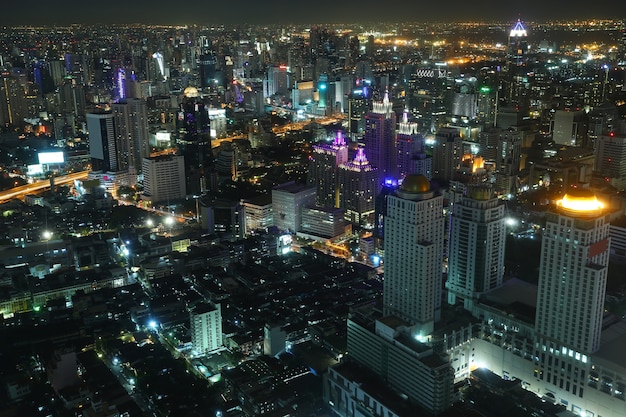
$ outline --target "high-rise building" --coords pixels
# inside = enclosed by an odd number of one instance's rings
[[[585,189],[570,189],[558,203],[556,211],[548,214],[545,233],[543,234],[541,258],[539,274],[539,287],[535,325],[538,337],[545,346],[557,347],[559,351],[575,352],[576,356],[592,354],[600,348],[600,342],[609,256],[609,223],[606,213],[593,192]],[[549,368],[548,360],[540,361],[541,368]],[[568,362],[574,360],[568,355],[563,355]],[[571,376],[578,380],[578,375]]]
[[[603,178],[614,187],[620,190],[626,189],[626,129],[624,133],[613,131],[602,134],[598,136],[596,144],[595,157],[595,170],[597,174]]]
[[[432,190],[427,177],[413,174],[406,177],[396,194],[387,197],[387,214],[385,218],[385,237],[384,241],[385,261],[385,275],[383,296],[384,314],[395,316],[410,324],[412,336],[424,338],[431,334],[434,328],[434,323],[440,319],[441,309],[443,248],[444,234],[443,199]]]
[[[496,164],[496,193],[507,195],[516,195],[518,188],[518,176],[520,172],[522,151],[522,145],[524,132],[508,130],[500,133],[497,141],[495,162]]]
[[[121,156],[118,152],[114,127],[114,114],[110,111],[103,110],[95,112],[87,113],[86,117],[87,127],[89,134],[89,150],[92,163],[92,171],[118,171],[126,169],[126,167],[122,160]]]
[[[144,188],[144,193],[142,199],[151,201],[152,203],[171,202],[185,198],[186,193],[185,189],[184,162],[184,158],[179,155],[164,155],[162,156],[144,158],[142,169],[144,180],[143,184]]]
[[[448,264],[448,277],[446,285],[449,304],[463,303],[466,310],[472,311],[474,303],[482,294],[500,286],[504,275],[504,263],[506,232],[504,204],[494,195],[490,185],[468,185],[466,194],[459,203],[454,204],[451,219]]]
[[[509,51],[511,63],[517,66],[525,65],[526,56],[528,52],[527,31],[519,19],[509,33]]]
[[[307,182],[310,186],[316,186],[316,205],[326,207],[339,207],[339,184],[338,170],[340,165],[348,162],[348,148],[344,139],[341,131],[338,131],[335,138],[332,143],[319,143],[313,146],[313,151],[309,167]]]
[[[272,189],[272,202],[273,208],[274,224],[281,233],[287,231],[294,233],[300,230],[301,224],[302,208],[315,205],[316,188],[294,183],[296,182],[292,181],[277,186]]]
[[[123,151],[123,157],[127,159],[127,165],[133,168],[134,172],[138,172],[141,168],[143,158],[149,157],[150,153],[147,110],[146,101],[142,99],[132,98],[120,100],[120,101],[111,105],[113,111],[117,141]]]
[[[396,139],[396,150],[397,154],[396,158],[397,170],[400,179],[405,177],[409,174],[422,174],[430,180],[432,177],[432,158],[425,153],[425,144],[423,136],[418,133],[418,127],[417,123],[408,121],[408,114],[406,111],[403,116],[403,121],[399,123]]]
[[[369,229],[373,228],[374,223],[375,201],[379,191],[379,180],[376,168],[371,165],[367,159],[363,148],[359,148],[355,157],[352,161],[346,162],[339,166],[339,195],[340,207],[345,210],[346,220],[353,224],[364,226]]]
[[[273,207],[271,197],[266,195],[262,195],[253,199],[244,201],[243,204],[244,208],[245,226],[244,234],[247,236],[258,230],[262,230],[266,229],[274,224],[273,215]]]
[[[448,180],[452,179],[454,174],[460,163],[463,153],[463,142],[458,129],[452,128],[442,128],[437,131],[435,139],[435,143],[433,151],[433,177],[444,180]]]
[[[187,87],[184,91],[184,96],[178,112],[178,127],[181,134],[177,141],[180,154],[185,157],[186,177],[186,188],[188,193],[198,195],[207,189],[206,178],[213,161],[210,134],[210,120],[207,107],[195,87]]]
[[[396,135],[396,116],[393,110],[387,94],[386,93],[383,102],[373,102],[373,109],[366,115],[364,136],[363,140],[373,166],[378,168],[378,172],[381,179],[389,176],[397,178],[395,133]]]
[[[198,355],[203,355],[221,348],[223,344],[222,328],[221,305],[217,304],[202,303],[196,306],[190,313],[190,325],[192,348],[194,353]]]

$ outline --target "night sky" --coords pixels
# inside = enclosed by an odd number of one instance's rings
[[[107,23],[213,24],[254,23],[318,23],[409,21],[455,21],[488,20],[513,21],[520,17],[525,21],[538,21],[595,18],[626,18],[626,3],[622,0],[605,0],[601,2],[574,0],[520,0],[516,1],[488,0],[467,1],[463,0],[431,1],[398,0],[394,1],[378,0],[240,0],[235,1],[205,0],[57,0],[1,0],[0,5],[0,24],[5,26],[30,24]]]

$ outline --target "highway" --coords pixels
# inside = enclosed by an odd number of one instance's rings
[[[50,180],[44,180],[42,181],[38,181],[31,184],[20,186],[4,191],[0,192],[0,204],[16,198],[23,200],[24,196],[36,193],[50,187]],[[57,177],[54,178],[54,184],[57,186],[71,183],[75,180],[83,180],[87,178],[90,171],[81,171],[79,172]]]

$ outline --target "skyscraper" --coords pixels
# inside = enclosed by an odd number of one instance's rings
[[[596,144],[595,157],[595,171],[614,187],[620,190],[626,189],[626,129],[617,132],[613,131],[598,136]],[[626,123],[623,127],[626,128]]]
[[[504,206],[493,193],[490,185],[470,185],[466,189],[467,193],[460,202],[454,205],[451,221],[448,280],[446,284],[449,304],[463,302],[465,309],[471,312],[474,303],[481,294],[489,291],[501,285],[503,280],[506,230],[504,214]]]
[[[203,355],[209,352],[219,349],[222,345],[222,327],[221,308],[220,304],[212,304],[204,303],[195,307],[190,314],[190,326],[192,349],[196,354]]]
[[[324,207],[339,207],[339,183],[338,170],[340,165],[348,162],[348,148],[344,139],[341,131],[338,131],[335,138],[332,143],[320,143],[313,146],[313,151],[310,162],[307,181],[309,185],[316,187],[316,205]]]
[[[126,168],[121,160],[116,143],[113,112],[102,110],[95,112],[87,113],[86,117],[87,127],[89,134],[89,150],[92,163],[92,170],[105,172],[122,170]]]
[[[373,227],[374,221],[375,199],[379,191],[379,182],[376,168],[371,166],[364,152],[363,148],[359,148],[353,161],[346,162],[339,166],[339,193],[340,207],[345,210],[346,219],[351,223],[364,226]]]
[[[385,258],[385,274],[383,298],[385,315],[393,315],[409,323],[412,328],[412,335],[416,337],[426,337],[433,331],[434,323],[440,319],[441,309],[442,268],[444,231],[443,198],[430,189],[430,183],[426,177],[413,174],[407,176],[395,195],[388,196],[387,214],[385,218],[385,238],[384,242]]]
[[[557,210],[548,214],[545,232],[543,236],[539,280],[539,288],[535,326],[540,342],[545,346],[568,352],[564,359],[573,360],[572,351],[579,360],[581,355],[589,355],[599,349],[603,315],[609,252],[609,223],[606,213],[593,192],[583,189],[570,189],[558,203]],[[542,361],[540,366],[548,368],[548,361]]]
[[[141,170],[143,158],[149,157],[150,153],[147,110],[146,102],[142,99],[130,98],[111,105],[114,116],[115,129],[117,140],[123,151],[123,157],[127,159],[127,163],[128,167],[132,167],[135,173]]]
[[[463,141],[458,130],[454,128],[442,128],[437,131],[435,139],[436,141],[433,151],[433,177],[444,180],[451,180],[460,163],[463,153]]]
[[[365,122],[364,144],[369,154],[372,165],[378,168],[379,178],[383,178],[390,176],[397,178],[396,160],[396,146],[395,142],[396,120],[396,116],[392,109],[392,105],[386,93],[382,102],[374,102],[372,111],[367,114]]]
[[[403,116],[403,120],[399,124],[396,139],[396,161],[399,178],[403,178],[412,173],[422,174],[430,180],[432,176],[432,158],[426,155],[423,136],[418,133],[418,127],[417,123],[408,121],[408,115],[406,111]]]
[[[212,166],[213,158],[210,135],[210,121],[206,106],[199,94],[198,90],[193,87],[187,87],[184,91],[184,96],[178,113],[177,124],[181,135],[177,140],[179,151],[185,158],[185,171],[187,193],[199,195],[206,190],[206,176],[208,172],[208,168]]]

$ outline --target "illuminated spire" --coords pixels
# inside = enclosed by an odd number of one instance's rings
[[[369,163],[366,157],[364,150],[364,148],[359,148],[355,156],[353,163],[356,165],[368,165]]]
[[[345,138],[343,136],[341,131],[337,131],[333,144],[334,146],[339,147],[346,146]]]
[[[408,109],[404,109],[406,110],[403,113],[403,117],[402,122],[404,123],[408,123]]]
[[[389,103],[389,95],[387,90],[384,95],[383,102],[383,103],[385,106],[389,105],[390,101]]]
[[[525,37],[527,36],[527,32],[523,25],[522,24],[520,19],[519,18],[515,26],[511,29],[510,33],[510,37]]]

